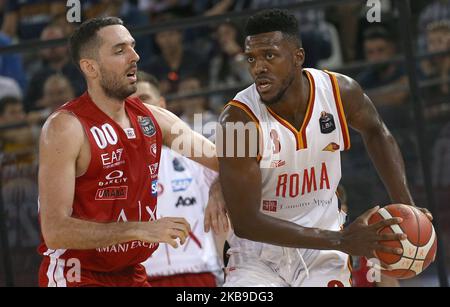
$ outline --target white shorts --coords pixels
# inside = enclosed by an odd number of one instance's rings
[[[275,246],[265,245],[264,250],[257,255],[254,252],[246,253],[231,249],[228,253],[230,257],[226,272],[224,287],[338,287],[347,287],[351,286],[351,274],[350,257],[346,254],[336,251],[326,251],[285,248]]]

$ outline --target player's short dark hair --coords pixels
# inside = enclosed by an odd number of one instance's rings
[[[137,81],[140,82],[147,82],[149,83],[157,89],[159,90],[160,84],[159,80],[153,75],[145,72],[143,71],[138,71],[137,74]]]
[[[263,33],[278,31],[282,32],[284,37],[294,42],[300,47],[301,45],[298,22],[295,16],[286,10],[276,9],[268,9],[259,12],[252,16],[248,18],[245,28],[245,35],[250,36]]]
[[[101,42],[97,34],[99,30],[107,26],[116,25],[123,25],[123,21],[119,18],[115,17],[100,17],[96,18],[90,19],[81,24],[79,28],[77,28],[71,36],[69,40],[69,46],[72,59],[76,66],[80,69],[79,60],[84,57],[95,58]]]
[[[12,105],[20,104],[22,103],[20,99],[16,97],[12,96],[6,96],[0,99],[0,115],[3,115],[7,107],[7,106]]]
[[[394,38],[392,34],[383,26],[374,26],[369,28],[363,33],[363,37],[365,41],[368,40],[382,39],[392,43],[394,42]]]

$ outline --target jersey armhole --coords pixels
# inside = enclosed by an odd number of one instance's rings
[[[336,76],[336,75],[330,72],[325,70],[325,71],[329,76],[331,83],[333,91],[333,94],[339,119],[344,145],[344,149],[342,150],[346,150],[350,149],[351,145],[348,127],[346,118],[341,97],[339,86]]]

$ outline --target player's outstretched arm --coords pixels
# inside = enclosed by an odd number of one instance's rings
[[[387,250],[381,247],[378,241],[383,240],[400,238],[396,236],[386,237],[377,233],[379,228],[384,226],[380,225],[374,226],[367,226],[368,217],[364,217],[346,231],[331,231],[314,228],[306,228],[291,222],[269,216],[260,212],[261,195],[262,187],[260,168],[256,157],[249,155],[242,157],[236,157],[237,152],[230,156],[223,154],[219,151],[219,173],[222,189],[228,212],[235,234],[242,238],[282,246],[300,248],[331,250],[338,250],[356,255],[373,255],[373,249],[384,249],[382,251],[396,253],[394,249]],[[232,135],[231,131],[227,132],[231,127],[226,123],[248,123],[252,120],[241,110],[233,106],[227,106],[220,118],[220,124],[225,134]],[[233,146],[236,150],[238,141],[245,143],[246,152],[251,153],[249,135],[243,140],[231,140],[235,144],[230,144],[228,139],[223,138],[224,144],[217,143],[217,148],[223,148],[225,153],[228,146]],[[398,223],[397,219],[386,220],[386,223]]]
[[[40,139],[39,172],[39,189],[40,219],[42,232],[45,242],[50,249],[95,249],[133,240],[140,240],[151,243],[158,242],[164,242],[176,247],[178,237],[183,244],[190,230],[190,225],[182,218],[166,218],[153,222],[103,223],[97,223],[74,218],[71,217],[74,197],[76,170],[76,163],[85,138],[82,126],[74,116],[64,113],[57,113],[49,118],[43,128]]]
[[[363,139],[370,157],[391,198],[394,203],[401,203],[411,205],[415,205],[409,190],[405,171],[405,167],[401,152],[394,138],[382,120],[370,99],[363,91],[356,81],[346,76],[340,74],[336,74],[339,86],[347,120],[350,126],[359,132]],[[433,218],[426,208],[418,208],[422,211],[431,219]]]
[[[186,157],[203,165],[215,171],[218,171],[218,161],[217,161],[215,145],[205,137],[191,129],[189,126],[174,114],[167,110],[156,106],[145,104],[146,107],[149,108],[154,115],[162,131],[163,137],[163,144]]]

